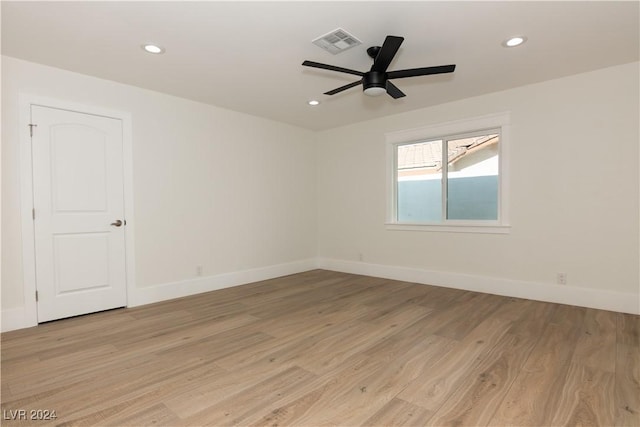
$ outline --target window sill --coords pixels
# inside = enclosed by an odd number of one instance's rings
[[[509,234],[511,230],[511,226],[507,225],[503,225],[465,224],[424,224],[418,223],[414,224],[406,223],[386,223],[385,226],[387,230],[394,231],[410,231],[433,232],[473,233],[496,234]]]

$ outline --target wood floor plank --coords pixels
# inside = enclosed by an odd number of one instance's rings
[[[588,366],[571,363],[558,400],[554,402],[553,415],[550,419],[549,425],[613,426],[615,421],[615,407],[612,403],[614,396],[615,375],[610,372],[602,371]]]
[[[425,409],[398,398],[394,398],[388,403],[365,421],[362,425],[363,427],[374,426],[403,427],[416,427],[425,426],[433,414]]]
[[[50,387],[56,387],[61,383],[65,383],[69,381],[74,381],[78,374],[77,367],[103,360],[111,358],[117,353],[117,349],[111,345],[102,345],[100,346],[87,348],[68,355],[65,358],[61,357],[51,360],[47,360],[43,363],[37,364],[38,368],[30,371],[19,376],[20,381],[11,381],[10,386],[12,394],[17,395],[29,394],[38,390],[45,390]],[[12,378],[9,374],[5,380]]]
[[[437,309],[450,306],[453,302],[462,296],[467,294],[468,291],[447,288],[435,286],[425,286],[427,292],[423,295],[416,296],[412,297],[406,301],[408,303],[421,305],[430,308]]]
[[[430,293],[430,288],[426,286],[415,286],[415,284],[404,282],[394,282],[391,288],[395,292],[387,293],[379,293],[370,295],[366,298],[362,298],[362,303],[369,306],[377,306],[388,307],[400,304],[406,304],[409,300],[426,298]]]
[[[85,340],[103,334],[105,321],[114,329],[127,330],[135,319],[123,310],[109,311],[108,316],[102,313],[77,317],[44,324],[34,328],[3,333],[1,338],[2,356],[2,363],[18,358],[22,358],[25,353],[32,355],[43,349],[50,350],[67,344],[71,342],[81,342]],[[24,335],[21,339],[21,334],[27,334],[23,331],[29,331],[30,335]],[[97,316],[98,321],[92,316]]]
[[[117,419],[111,421],[105,425],[116,427],[129,426],[145,427],[177,425],[182,421],[162,403],[159,403],[141,410],[134,409],[134,412],[130,415],[124,413]]]
[[[249,306],[248,313],[261,318],[271,317],[274,312],[287,312],[292,309],[298,309],[323,303],[327,303],[342,300],[350,296],[366,293],[369,289],[378,287],[385,282],[378,280],[373,280],[365,278],[353,278],[350,276],[345,276],[317,282],[306,286],[293,288],[293,293],[290,289],[286,295],[269,295],[269,299],[256,299],[244,303]]]
[[[490,317],[486,319],[445,355],[440,363],[433,366],[409,384],[398,396],[400,398],[434,412],[438,410],[444,402],[464,380],[467,372],[475,367],[503,337],[507,332],[511,323],[503,319]]]
[[[583,326],[579,336],[573,358],[574,363],[591,367],[595,369],[613,373],[615,372],[616,353],[616,332],[617,314],[612,312],[599,310],[590,310],[585,312]]]
[[[180,346],[173,346],[167,349],[160,350],[157,354],[162,355],[171,355],[175,356],[186,355],[192,357],[196,356],[214,360],[236,353],[244,351],[261,342],[273,340],[272,336],[259,332],[245,335],[235,330],[225,332],[193,341]]]
[[[389,426],[394,425],[597,425],[640,426],[640,316],[629,315],[336,272],[316,270],[144,306],[70,318],[0,335],[1,406],[4,414],[31,409],[55,409],[58,419],[36,425],[128,426],[147,425]],[[2,419],[2,426],[34,425],[27,420]]]
[[[491,316],[513,322],[507,333],[489,352],[476,367],[469,371],[464,380],[446,400],[426,425],[441,426],[487,425],[520,371],[547,324],[547,319],[552,307],[550,304],[542,304],[524,300],[508,299]]]
[[[384,362],[379,369],[371,372],[369,376],[363,379],[358,389],[352,389],[341,410],[334,408],[332,417],[323,418],[321,423],[356,425],[364,424],[376,408],[382,408],[397,396],[410,383],[423,374],[426,366],[437,364],[442,358],[456,344],[445,338],[434,335],[423,338],[410,346],[405,346],[406,350],[402,353],[396,353],[392,356],[384,353],[368,353],[372,360]]]
[[[321,334],[301,340],[295,347],[294,363],[312,372],[319,374],[330,370],[339,365],[351,356],[360,352],[377,341],[395,332],[394,328],[371,328],[361,322],[354,321],[347,324],[340,325],[326,330]]]
[[[541,337],[489,424],[493,426],[514,425],[549,425],[554,415],[552,411],[562,393],[562,389],[582,326],[585,310],[581,308],[565,306],[560,306],[554,313],[549,323],[542,333]]]
[[[371,372],[381,368],[384,363],[363,357],[351,358],[344,367],[334,370],[332,375],[325,375],[303,386],[289,396],[285,396],[279,401],[274,402],[271,409],[260,418],[254,417],[247,420],[250,425],[297,425],[301,426],[320,425],[332,425],[331,421],[337,413],[346,412],[361,412],[367,410],[374,412],[379,408],[364,408],[347,399],[355,392],[362,394],[363,381],[370,376]],[[349,425],[345,420],[343,425]]]
[[[206,381],[196,381],[186,390],[181,393],[172,393],[162,400],[169,409],[183,419],[187,419],[215,404],[241,392],[269,378],[295,366],[288,364],[272,364],[266,365],[250,365],[231,372],[227,371],[222,372]]]
[[[297,337],[310,335],[320,330],[333,327],[338,324],[355,320],[367,313],[367,308],[348,299],[344,301],[320,303],[301,309],[295,308],[256,322],[252,327],[245,328],[246,330],[259,331],[263,332],[278,338],[288,338],[292,339]]]
[[[640,346],[640,316],[621,313],[616,313],[617,335],[617,344],[627,345],[633,347]]]
[[[631,344],[617,344],[615,380],[614,403],[616,416],[615,421],[615,426],[640,426],[640,348]]]
[[[318,380],[302,388],[310,391],[294,400],[291,396],[283,398],[271,412],[260,420],[251,419],[252,423],[258,425],[276,421],[279,425],[361,425],[380,408],[386,406],[412,379],[417,377],[425,368],[440,359],[454,343],[449,339],[432,335],[416,342],[414,337],[414,345],[407,351],[395,336],[385,341],[385,345],[380,345],[363,353],[354,355],[344,363],[345,368],[338,368],[330,375],[319,376]],[[406,350],[398,353],[398,348]]]
[[[46,408],[56,410],[58,417],[55,424],[82,425],[104,425],[122,416],[127,416],[157,403],[164,397],[173,393],[180,393],[185,389],[189,388],[194,380],[207,381],[220,375],[221,369],[212,364],[198,359],[186,360],[164,359],[162,365],[152,365],[151,370],[141,375],[136,375],[135,371],[116,376],[104,371],[92,381],[79,381],[47,394],[36,396],[32,399],[3,403],[8,408],[39,409]]]
[[[640,316],[618,313],[616,317],[617,331],[616,338],[615,391],[616,426],[640,426]]]
[[[192,425],[207,426],[230,426],[242,423],[244,419],[256,413],[260,413],[266,407],[291,391],[311,381],[315,375],[298,367],[292,367],[286,370],[271,376],[255,385],[210,406],[204,410],[185,419],[182,424],[188,426]]]
[[[473,307],[473,309],[468,311],[465,316],[453,316],[452,320],[434,332],[439,335],[449,337],[455,339],[462,339],[492,312],[499,310],[501,305],[507,302],[506,298],[485,294],[479,294],[469,293],[470,298],[466,300],[462,307]]]

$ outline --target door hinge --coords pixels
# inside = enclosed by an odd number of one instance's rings
[[[36,302],[37,302],[39,298],[38,297],[38,291],[35,291],[35,298]]]
[[[32,219],[35,220],[35,208],[32,208]]]
[[[37,124],[28,124],[30,131],[30,136],[33,137],[34,127],[37,127]]]

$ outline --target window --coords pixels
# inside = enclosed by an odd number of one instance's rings
[[[387,134],[389,181],[389,209],[388,228],[448,231],[491,232],[503,233],[508,232],[506,217],[506,171],[504,157],[508,119],[508,114],[500,114],[408,131]]]

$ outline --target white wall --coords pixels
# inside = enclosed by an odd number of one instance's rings
[[[133,161],[136,280],[135,287],[148,292],[139,298],[141,302],[198,291],[243,281],[234,272],[254,272],[244,276],[250,279],[262,277],[255,271],[286,273],[312,265],[316,254],[316,156],[313,132],[288,125],[113,82],[82,75],[3,56],[2,70],[2,313],[24,307],[20,222],[19,147],[18,142],[19,92],[131,113],[133,128]],[[195,282],[197,265],[202,265],[205,278]],[[224,278],[206,282],[206,277]]]
[[[451,103],[321,132],[318,136],[318,158],[319,256],[324,267],[547,300],[638,312],[639,284],[639,79],[638,62]],[[385,133],[489,114],[511,111],[510,180],[510,235],[392,231],[385,229]],[[567,272],[568,286],[556,286],[556,272]],[[361,252],[364,263],[357,262]]]

